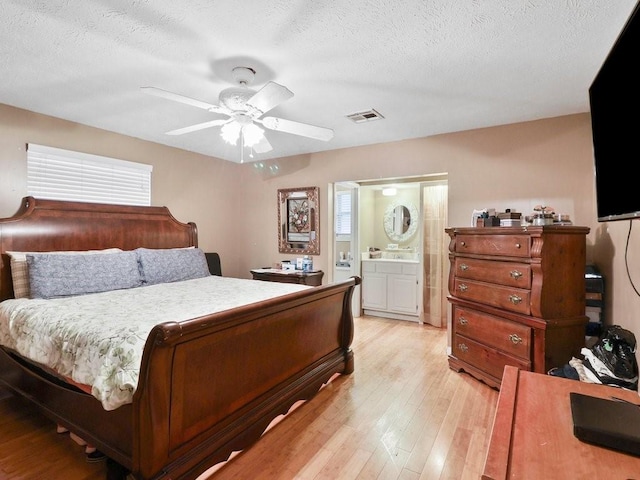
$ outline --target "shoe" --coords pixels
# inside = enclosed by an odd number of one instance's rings
[[[86,454],[86,456],[87,462],[91,463],[98,462],[102,461],[106,459],[106,455],[100,451],[99,450],[95,450],[95,451]]]
[[[567,364],[562,367],[557,367],[552,369],[548,371],[548,375],[576,380],[579,380],[579,375],[576,369],[568,364]]]

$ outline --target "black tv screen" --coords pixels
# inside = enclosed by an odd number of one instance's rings
[[[597,212],[598,221],[602,222],[635,218],[640,216],[640,181],[634,174],[640,156],[640,2],[634,9],[592,83],[589,90],[594,158]]]

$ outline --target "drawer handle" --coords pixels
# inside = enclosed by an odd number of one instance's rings
[[[464,326],[468,324],[468,320],[464,317],[460,317],[458,321],[459,324]]]
[[[463,264],[460,265],[460,269],[463,271],[465,271],[469,269],[469,266],[468,265],[463,263]]]
[[[523,276],[522,272],[516,271],[518,270],[514,270],[510,272],[510,276],[516,280]]]
[[[466,247],[466,242],[462,241],[460,243],[462,247]]]
[[[516,249],[520,249],[521,248],[521,244],[520,243],[516,243],[515,246]]]
[[[510,341],[514,344],[519,344],[523,341],[521,337],[520,337],[516,334],[510,334],[509,337]]]
[[[459,287],[458,287],[461,292],[466,292],[468,290],[468,286],[465,284],[460,284]]]
[[[458,345],[458,349],[462,351],[463,352],[467,352],[468,350],[468,346],[467,346],[463,343],[462,343]]]
[[[515,305],[518,305],[522,300],[522,298],[516,295],[513,295],[513,294],[509,296],[509,301]]]

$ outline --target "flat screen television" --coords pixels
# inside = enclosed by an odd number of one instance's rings
[[[589,95],[595,168],[596,201],[598,222],[603,222],[636,218],[640,217],[640,179],[634,172],[640,158],[640,4],[638,2],[589,88]]]

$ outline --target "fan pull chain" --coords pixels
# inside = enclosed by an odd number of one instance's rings
[[[244,161],[244,137],[243,128],[241,128],[240,131],[240,142],[241,156],[240,163],[242,164]]]

